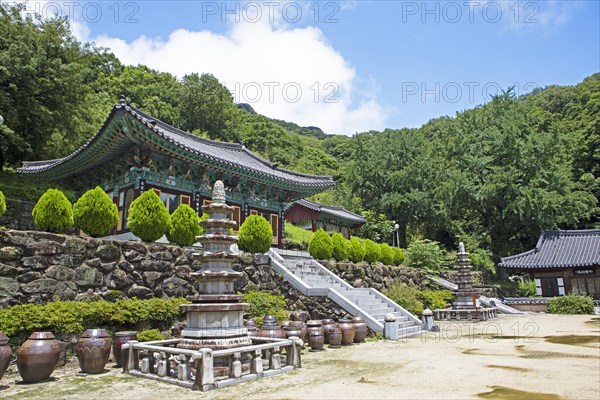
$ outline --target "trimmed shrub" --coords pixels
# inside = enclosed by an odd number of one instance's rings
[[[341,233],[335,233],[331,236],[332,238],[333,250],[332,254],[333,258],[337,261],[342,261],[348,259],[349,255],[349,242],[345,239]]]
[[[417,293],[417,298],[422,301],[425,307],[432,309],[442,309],[446,307],[446,304],[452,301],[454,297],[453,292],[449,290],[424,290]]]
[[[6,200],[4,195],[1,190],[0,193],[0,218],[6,211]]]
[[[559,314],[594,314],[594,303],[591,297],[587,296],[581,296],[571,293],[564,296],[555,297],[549,300],[548,301],[548,313]]]
[[[97,186],[96,188],[89,190],[81,196],[73,206],[74,225],[87,234],[93,237],[106,236],[118,222],[118,208],[109,197],[103,189]]]
[[[311,256],[319,260],[330,259],[333,254],[333,242],[331,237],[321,227],[312,237],[309,243],[308,250]]]
[[[397,265],[401,265],[404,261],[405,258],[404,253],[399,247],[393,247],[394,259],[394,264]]]
[[[150,329],[144,330],[140,332],[136,335],[138,341],[141,342],[153,341],[157,340],[161,340],[165,339],[165,337],[159,330],[154,328],[155,329]]]
[[[419,316],[424,310],[424,305],[418,298],[419,292],[417,288],[398,281],[396,281],[382,292],[393,301],[411,313]]]
[[[356,263],[364,261],[366,251],[364,246],[360,239],[356,237],[352,237],[349,243],[349,259]]]
[[[438,242],[426,239],[424,240],[416,240],[409,245],[406,251],[406,257],[408,266],[428,271],[437,271],[442,270],[445,259],[445,255]]]
[[[535,297],[537,293],[535,282],[530,280],[525,280],[527,281],[522,281],[518,282],[517,288],[517,292],[519,296],[526,297]]]
[[[71,204],[62,191],[55,189],[48,189],[40,198],[34,207],[32,213],[35,225],[41,230],[49,232],[60,233],[69,233],[73,228],[74,221],[73,218],[73,209]]]
[[[127,224],[133,234],[137,236],[142,240],[146,242],[153,242],[165,235],[170,227],[170,216],[166,207],[154,190],[148,190],[133,201],[129,209]]]
[[[209,219],[210,215],[206,213],[203,213],[201,217],[200,216],[199,221],[201,221]],[[202,235],[205,233],[205,229],[203,226],[199,225],[199,228],[200,230],[198,235]],[[231,229],[229,230],[231,231]],[[229,233],[231,234],[231,232]]]
[[[287,315],[285,311],[286,304],[286,300],[284,296],[279,294],[274,294],[264,291],[250,291],[244,295],[244,301],[250,304],[248,312],[252,317],[256,318],[258,326],[262,325],[263,318],[267,315],[275,315],[279,322],[286,319]]]
[[[380,247],[374,242],[369,239],[367,239],[363,242],[365,249],[365,255],[364,260],[368,263],[372,263],[378,261],[380,258]]]
[[[182,246],[190,246],[196,242],[196,236],[200,235],[200,226],[198,222],[200,218],[194,210],[187,204],[180,204],[175,211],[171,214],[170,221],[170,227],[167,233],[167,239],[172,243]]]
[[[390,246],[386,243],[384,243],[379,245],[380,248],[380,252],[379,261],[386,265],[393,265],[394,261],[394,252],[391,246]]]
[[[266,253],[270,248],[273,236],[272,228],[269,222],[264,217],[255,215],[250,215],[241,225],[238,233],[239,239],[238,245],[240,250],[252,253]]]

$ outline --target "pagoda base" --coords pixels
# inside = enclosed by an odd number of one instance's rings
[[[183,338],[178,342],[177,348],[196,350],[203,348],[211,348],[213,351],[218,350],[229,349],[252,345],[252,341],[250,337],[246,336],[237,336],[239,337],[221,338],[205,338],[201,339]]]

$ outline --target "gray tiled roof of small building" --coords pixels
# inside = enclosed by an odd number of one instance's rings
[[[333,215],[349,220],[354,221],[358,223],[365,223],[366,221],[363,217],[357,214],[351,212],[340,206],[332,206],[324,205],[305,199],[299,199],[295,203],[316,211],[327,213]]]
[[[269,161],[253,153],[241,144],[219,142],[199,137],[178,129],[156,119],[127,103],[121,102],[112,109],[122,109],[140,121],[148,128],[170,141],[188,150],[217,161],[230,165],[240,166],[247,170],[279,180],[295,182],[305,186],[335,186],[332,177],[305,174],[277,168],[277,164]],[[22,167],[17,170],[25,173],[39,171],[51,168],[71,158],[93,140],[93,138],[72,154],[62,159],[34,162],[24,162]],[[112,111],[109,118],[113,115]]]
[[[527,268],[531,269],[538,268],[584,267],[600,265],[600,230],[551,230],[543,232],[538,241],[536,248],[523,253],[503,258],[499,264],[500,267],[509,268]]]

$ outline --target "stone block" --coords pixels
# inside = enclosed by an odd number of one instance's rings
[[[65,281],[70,280],[73,276],[74,272],[72,269],[62,266],[57,265],[53,265],[48,268],[45,273],[47,277],[53,279],[61,281]]]
[[[85,265],[83,265],[75,269],[73,277],[73,281],[77,286],[82,287],[95,287],[100,285],[103,280],[103,276],[101,272],[94,268],[91,268]]]
[[[0,276],[11,277],[15,277],[18,273],[18,269],[12,266],[6,264],[0,263]]]
[[[36,280],[21,286],[21,290],[25,293],[31,294],[36,293],[47,293],[51,294],[56,292],[57,287],[57,281],[53,279],[45,278],[40,279]]]
[[[12,246],[5,246],[0,248],[0,261],[16,261],[20,259],[22,255],[22,250],[19,248]]]
[[[104,244],[98,247],[95,252],[95,257],[97,257],[103,262],[110,262],[119,260],[121,256],[121,252],[119,247],[116,245],[111,243],[109,244]]]
[[[143,274],[144,281],[146,286],[150,288],[155,288],[159,280],[162,278],[163,274],[159,272],[153,271],[144,271]]]
[[[132,250],[145,255],[148,251],[147,247],[141,242],[137,241],[126,241],[121,243],[121,248],[122,246],[123,251],[130,251]]]
[[[148,299],[152,297],[153,297],[153,292],[152,290],[148,288],[143,286],[139,286],[135,283],[128,291],[127,293],[128,297],[135,297],[139,299]]]
[[[35,250],[36,254],[41,255],[47,255],[62,254],[66,251],[63,245],[54,241],[40,241],[35,244]]]
[[[133,278],[123,271],[119,269],[116,269],[109,275],[108,280],[108,288],[113,289],[122,289],[129,286],[133,283]]]
[[[31,271],[21,274],[16,278],[19,283],[28,283],[41,278],[42,276],[43,275],[39,272]]]
[[[181,278],[176,277],[172,277],[165,280],[162,285],[162,289],[168,296],[173,297],[181,296],[184,297],[190,293],[191,293],[192,289],[189,283]]]
[[[87,240],[72,236],[68,236],[65,241],[65,248],[67,253],[72,254],[82,254],[86,252],[86,241]]]
[[[4,277],[0,277],[0,298],[5,297],[14,297],[20,294],[20,285],[15,279],[11,278]]]

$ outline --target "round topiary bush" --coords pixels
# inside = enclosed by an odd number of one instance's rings
[[[0,193],[0,218],[6,211],[6,200],[4,195],[1,190]]]
[[[48,189],[40,198],[34,207],[32,213],[35,225],[41,230],[49,232],[60,233],[67,233],[71,231],[74,223],[73,216],[73,209],[71,204],[63,192],[57,189]]]
[[[133,201],[129,209],[127,224],[133,234],[137,236],[142,240],[148,242],[152,242],[162,237],[168,230],[170,226],[170,216],[164,204],[153,190],[148,190]]]
[[[348,259],[349,255],[349,247],[350,249],[349,241],[346,240],[341,233],[335,233],[330,237],[332,238],[333,250],[332,254],[333,258],[337,261],[342,261]]]
[[[349,259],[355,263],[362,262],[364,259],[366,251],[364,246],[360,239],[356,237],[352,237],[349,243]]]
[[[369,239],[367,239],[363,242],[365,249],[365,254],[364,261],[371,263],[378,261],[380,257],[380,247],[376,243]]]
[[[332,239],[329,234],[325,232],[321,227],[312,237],[309,243],[308,250],[311,256],[317,259],[323,260],[324,259],[330,259],[333,254],[333,248],[334,248]]]
[[[263,217],[255,215],[250,215],[241,225],[238,233],[239,239],[238,246],[240,250],[252,253],[264,253],[269,251],[273,236],[272,228],[269,222]]]
[[[187,204],[180,204],[177,208],[171,215],[170,219],[171,223],[169,230],[167,233],[167,238],[169,242],[177,244],[181,246],[190,246],[196,242],[196,236],[200,235],[201,228],[198,222],[200,218],[194,210]]]
[[[404,256],[404,252],[399,247],[395,247],[393,248],[394,256],[394,264],[397,265],[401,265],[404,261],[405,257]]]
[[[394,253],[391,246],[390,246],[386,243],[384,243],[379,246],[380,250],[380,254],[379,259],[380,262],[386,265],[393,265],[394,261]]]
[[[96,187],[83,194],[73,206],[74,225],[92,237],[106,236],[118,222],[118,209],[117,207],[102,188]]]

